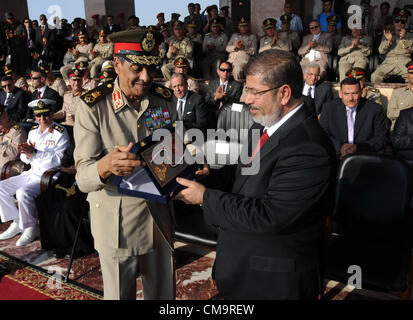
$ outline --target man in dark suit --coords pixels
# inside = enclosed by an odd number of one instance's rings
[[[390,122],[384,113],[382,106],[370,100],[361,97],[362,92],[359,81],[354,78],[346,78],[341,82],[339,94],[340,98],[331,101],[324,104],[320,119],[320,123],[330,137],[335,147],[336,151],[337,157],[341,158],[348,154],[358,151],[364,151],[377,152],[383,150],[389,141],[388,136]]]
[[[55,37],[54,30],[49,28],[45,14],[41,14],[39,18],[40,22],[40,26],[36,30],[35,46],[39,51],[40,53],[43,49],[43,38],[46,38],[48,46],[51,47],[54,45],[54,41]]]
[[[106,34],[109,34],[121,31],[121,27],[117,24],[114,23],[114,19],[113,15],[107,15],[106,20],[107,23],[106,24],[104,27],[104,30]]]
[[[208,121],[207,116],[207,112],[204,101],[201,95],[194,92],[188,90],[188,85],[187,80],[185,75],[180,73],[174,73],[171,78],[170,82],[170,86],[174,93],[172,104],[176,106],[178,120],[182,121],[186,130],[194,128],[206,130]]]
[[[251,106],[250,111],[255,122],[250,131],[253,138],[255,133],[264,131],[260,139],[250,139],[247,149],[254,150],[250,159],[241,155],[231,192],[209,189],[197,182],[179,178],[178,182],[187,187],[178,194],[177,198],[191,204],[201,204],[206,222],[219,228],[218,243],[215,265],[215,278],[221,297],[232,299],[316,299],[319,293],[318,272],[325,219],[332,205],[335,170],[334,148],[315,117],[303,106],[302,99],[303,78],[301,68],[295,56],[288,52],[279,50],[267,50],[251,58],[246,68],[246,84],[247,94],[245,102]]]
[[[3,90],[0,93],[0,105],[3,105],[7,107],[7,112],[9,116],[13,121],[18,122],[23,121],[24,117],[25,118],[27,106],[27,100],[25,92],[21,89],[16,87],[14,83],[12,78],[8,76],[4,76],[1,80],[1,85]]]
[[[39,69],[32,69],[31,72],[32,85],[35,89],[32,94],[31,101],[38,99],[49,99],[55,101],[56,103],[52,108],[54,114],[61,109],[63,104],[63,99],[58,93],[58,92],[52,89],[46,85],[46,75],[43,70]],[[28,107],[26,115],[26,121],[30,122],[34,122],[33,109]]]
[[[333,94],[331,84],[320,80],[320,69],[319,65],[315,63],[311,63],[306,66],[304,72],[304,80],[303,95],[306,96],[314,101],[315,111],[318,117],[322,110],[322,105],[326,102],[333,99]]]

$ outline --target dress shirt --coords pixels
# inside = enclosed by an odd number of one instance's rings
[[[307,96],[308,92],[308,89],[311,87],[311,98],[314,99],[315,87],[315,85],[311,86],[310,87],[306,82],[304,85],[303,91],[303,95]]]
[[[187,94],[182,98],[177,100],[177,102],[176,109],[178,114],[178,118],[184,119],[183,118],[183,116],[185,108],[186,101],[188,96],[188,91]],[[179,106],[179,102],[182,101],[183,101],[182,108],[182,113],[180,116],[178,112]]]
[[[303,105],[303,103],[301,104],[293,110],[288,113],[282,118],[280,120],[269,127],[265,127],[263,131],[267,131],[268,136],[271,137],[271,135],[275,133],[282,125],[298,111]]]

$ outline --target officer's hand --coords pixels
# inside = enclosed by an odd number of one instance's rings
[[[26,157],[30,158],[35,151],[35,143],[28,142],[24,142],[18,145],[18,151],[21,153],[26,155]]]
[[[204,164],[203,169],[198,169],[195,173],[195,175],[200,176],[208,176],[210,173],[210,166],[208,164]]]
[[[126,176],[132,174],[135,167],[139,166],[143,166],[146,164],[142,161],[138,160],[138,156],[134,153],[131,153],[130,151],[134,143],[131,143],[127,146],[117,146],[105,156],[98,161],[97,164],[99,176],[103,179],[106,179],[113,174],[120,176]]]
[[[392,41],[392,32],[389,30],[384,30],[384,35],[387,41],[390,41],[388,42]]]
[[[180,200],[186,203],[186,204],[190,204],[199,205],[203,203],[203,196],[206,190],[206,188],[201,184],[197,182],[182,178],[176,178],[176,179],[178,183],[188,188],[186,188],[176,195],[175,199]]]

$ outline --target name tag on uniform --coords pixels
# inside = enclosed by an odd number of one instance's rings
[[[243,106],[242,104],[234,103],[233,102],[231,109],[231,111],[240,112],[242,112]]]

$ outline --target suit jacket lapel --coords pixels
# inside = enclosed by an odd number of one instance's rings
[[[356,114],[354,128],[354,139],[352,140],[356,141],[356,138],[359,133],[366,118],[365,114],[364,113],[364,106],[366,101],[364,98],[360,98],[359,105],[358,103]]]
[[[186,101],[184,108],[183,115],[182,114],[182,119],[184,119],[187,113],[188,112],[190,111],[192,107],[192,103],[191,99],[192,93],[191,91],[188,91],[188,93]]]

